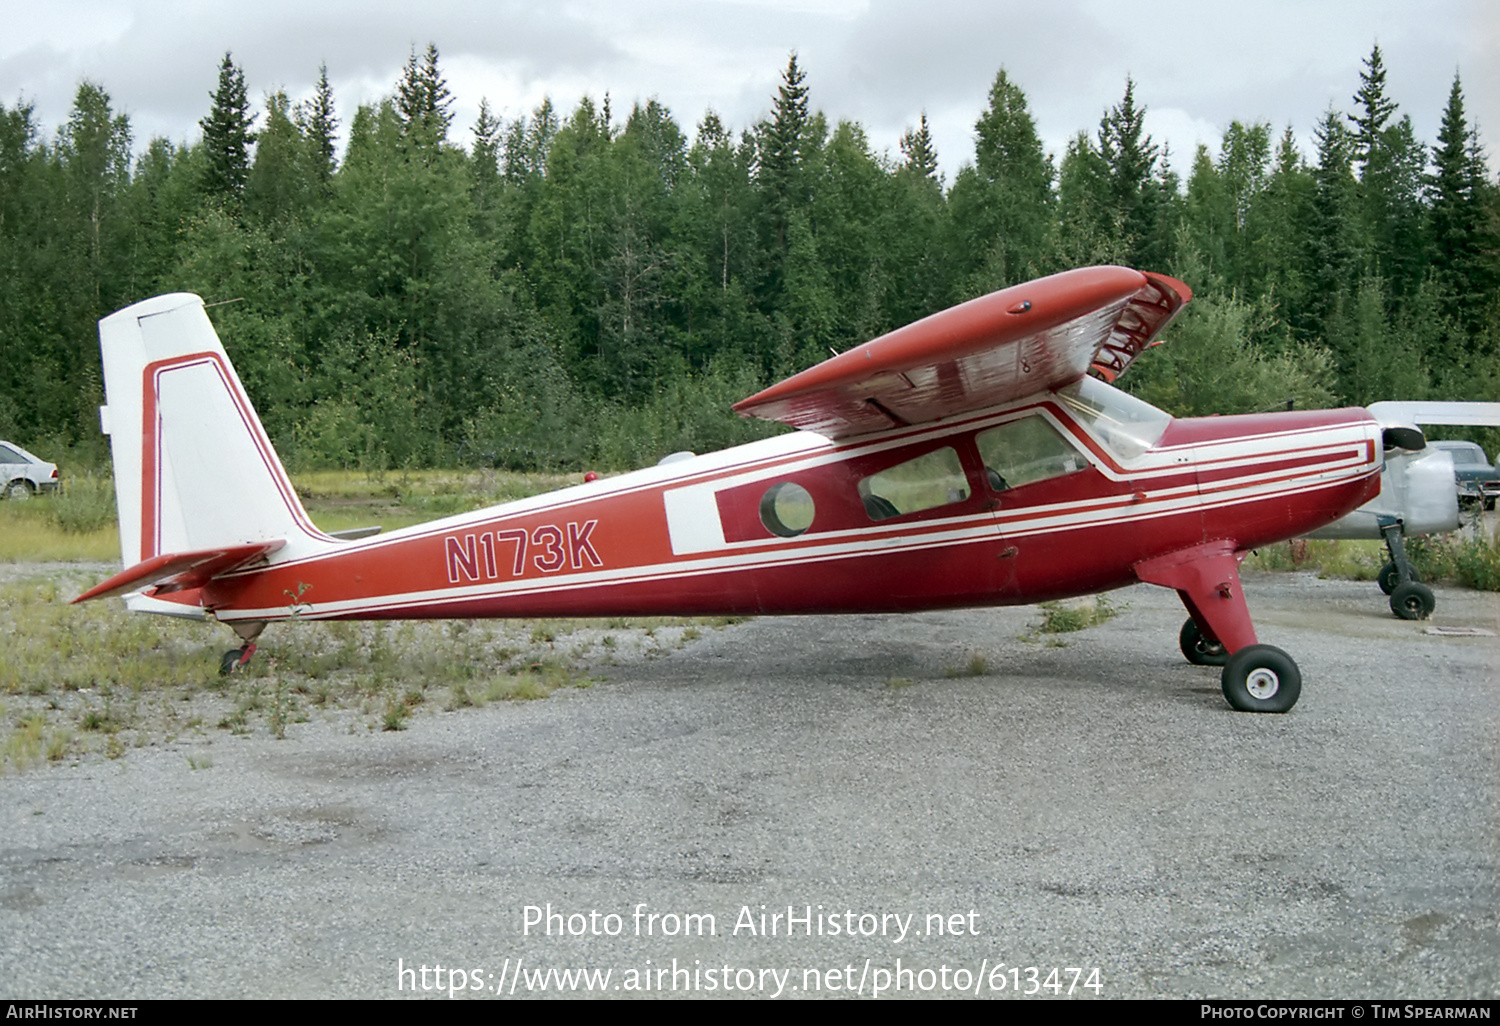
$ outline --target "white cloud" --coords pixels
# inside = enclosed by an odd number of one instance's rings
[[[1231,120],[1269,121],[1277,132],[1290,123],[1305,143],[1324,108],[1349,109],[1362,62],[1377,39],[1384,50],[1389,94],[1413,118],[1419,138],[1432,141],[1455,69],[1463,69],[1468,112],[1487,130],[1500,126],[1500,79],[1490,73],[1500,55],[1500,18],[1489,5],[1462,0],[1309,3],[1272,0],[1253,5],[1163,0],[1144,6],[1101,0],[958,0],[938,5],[900,0],[638,0],[632,3],[581,0],[541,6],[518,0],[427,3],[265,0],[253,6],[114,0],[62,0],[12,11],[0,44],[0,101],[33,100],[45,130],[63,123],[79,78],[97,80],[131,117],[136,137],[196,138],[224,51],[232,49],[255,98],[277,87],[304,98],[325,61],[346,125],[356,105],[389,94],[410,51],[436,42],[455,97],[456,125],[467,129],[482,97],[507,117],[527,112],[546,94],[566,113],[582,95],[610,94],[619,117],[637,100],[658,97],[688,131],[712,107],[736,130],[767,114],[789,51],[797,50],[816,106],[831,118],[860,121],[875,147],[894,151],[900,134],[926,110],[948,176],[972,156],[972,131],[1000,66],[1026,91],[1046,147],[1057,154],[1078,130],[1094,132],[1104,110],[1119,101],[1129,74],[1148,113],[1147,129],[1172,145],[1175,167],[1185,173],[1198,140],[1214,146]]]

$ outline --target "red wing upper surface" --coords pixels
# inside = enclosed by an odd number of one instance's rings
[[[1192,297],[1187,285],[1169,277],[1121,267],[1105,266],[1073,270],[1005,289],[946,310],[875,339],[795,375],[734,405],[742,415],[777,421],[835,438],[932,421],[1063,387],[1091,371],[1112,382]]]

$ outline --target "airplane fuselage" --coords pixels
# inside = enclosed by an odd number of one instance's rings
[[[223,622],[310,619],[756,614],[911,610],[1029,603],[1134,584],[1140,562],[1208,543],[1226,542],[1237,552],[1307,533],[1361,505],[1379,490],[1380,430],[1367,411],[1356,409],[1207,418],[1134,422],[1123,419],[1145,404],[1099,409],[1129,398],[1090,379],[1087,386],[936,423],[834,441],[810,432],[799,432],[354,542],[332,542],[310,525],[274,563],[217,578],[200,590],[160,597],[204,606]]]

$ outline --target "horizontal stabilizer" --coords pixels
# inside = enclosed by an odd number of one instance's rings
[[[128,568],[80,595],[74,603],[129,593],[154,585],[169,591],[200,587],[219,575],[244,567],[259,558],[283,547],[284,540],[271,541],[224,547],[194,552],[154,556]]]

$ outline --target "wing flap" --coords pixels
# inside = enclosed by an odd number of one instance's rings
[[[774,420],[835,438],[936,420],[1069,385],[1091,370],[1112,382],[1191,298],[1191,291],[1176,279],[1120,267],[1093,267],[1071,271],[1008,288],[943,311],[842,353],[734,405],[742,415]]]
[[[174,591],[200,587],[219,575],[239,569],[284,546],[283,539],[264,542],[152,557],[126,569],[78,596],[74,603],[124,594],[155,585],[162,591]]]

